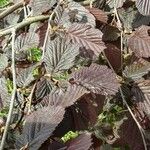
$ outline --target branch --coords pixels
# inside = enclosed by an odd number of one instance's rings
[[[9,110],[6,123],[4,132],[2,137],[2,141],[0,146],[0,150],[3,150],[4,148],[5,142],[7,135],[11,119],[12,116],[14,103],[16,94],[16,89],[17,91],[16,84],[16,77],[15,62],[15,47],[14,49],[15,37],[16,33],[15,29],[12,29],[11,33],[12,31],[12,64],[11,68],[12,68],[13,84],[13,88],[12,95],[11,97]]]
[[[10,34],[11,34],[12,30],[13,29],[17,30],[16,31],[22,28],[35,22],[41,21],[45,20],[49,18],[49,15],[41,15],[37,16],[28,18],[22,22],[8,28],[0,30],[0,37],[3,36]]]
[[[84,6],[91,5],[96,1],[94,0],[86,0],[79,3]]]
[[[11,6],[5,10],[1,13],[0,14],[0,21],[2,19],[14,11],[23,6],[23,2],[20,2],[16,4]]]

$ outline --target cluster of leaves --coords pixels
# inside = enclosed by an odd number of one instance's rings
[[[149,142],[150,116],[150,28],[150,0],[85,0],[21,0],[23,1],[14,0],[9,4],[6,5],[0,14],[0,48],[0,119],[1,137],[3,137],[3,131],[5,127],[11,96],[15,93],[13,112],[10,123],[5,144],[5,149],[16,149],[43,150],[48,149],[57,150],[61,149],[74,150],[80,150],[97,149],[104,150],[108,149],[115,150],[125,149],[140,150],[148,149]],[[14,82],[13,63],[15,59],[15,66],[16,78]],[[14,32],[15,28],[15,39],[13,40]],[[18,89],[14,92],[14,86]]]
[[[0,2],[0,6],[3,6],[7,4],[8,2],[8,0],[1,0]]]

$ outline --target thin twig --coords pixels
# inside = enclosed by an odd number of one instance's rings
[[[32,100],[33,96],[36,86],[37,83],[35,83],[32,88],[31,92],[28,98],[29,104],[28,110],[28,114],[32,113],[31,112]]]
[[[114,12],[113,12],[117,19],[117,26],[120,31],[122,30],[122,24],[119,17],[118,13],[117,8],[118,1],[116,0],[114,0]]]
[[[43,59],[44,58],[46,45],[48,39],[49,31],[51,32],[52,31],[52,27],[50,23],[55,13],[55,11],[53,11],[49,18],[48,25],[46,32],[46,33],[43,46],[42,49],[42,58],[40,59]]]
[[[45,55],[45,50],[48,37],[48,36],[50,25],[49,20],[48,23],[48,27],[47,28],[45,37],[44,42],[42,49],[42,55],[41,59],[43,60]]]
[[[114,8],[114,13],[117,19],[117,26],[120,31],[122,30],[122,24],[119,17],[118,13],[117,8]]]
[[[11,98],[9,110],[6,123],[5,128],[3,135],[2,140],[0,147],[0,150],[3,150],[6,139],[6,138],[8,131],[11,119],[12,113],[13,113],[13,109],[16,93],[16,89],[17,91],[16,84],[16,77],[15,62],[15,47],[14,49],[15,38],[16,32],[14,28],[12,31],[12,64],[11,68],[12,68],[13,84],[13,89]]]
[[[90,4],[90,8],[94,7],[93,6],[93,3],[97,0],[91,0]]]
[[[117,0],[115,0],[114,7],[114,15],[116,16],[117,22],[117,28],[118,28],[120,32],[121,42],[121,70],[122,72],[123,62],[123,27],[122,29],[123,26],[119,17],[117,9]]]
[[[11,34],[12,29],[15,29],[16,31],[22,28],[35,22],[46,20],[49,18],[49,15],[41,15],[37,16],[28,18],[22,22],[8,28],[0,30],[0,37],[3,36],[10,34]]]
[[[5,10],[1,13],[0,14],[0,21],[2,19],[16,10],[21,7],[23,7],[23,2],[20,2],[16,4],[11,6]]]
[[[82,4],[80,5],[87,6],[92,4],[96,1],[94,0],[86,0],[79,3]]]
[[[32,12],[30,9],[28,5],[25,7],[27,7],[28,15],[28,17],[31,16]]]
[[[42,49],[42,55],[41,59],[43,60],[44,59],[46,44],[48,39],[49,31],[51,35],[52,29],[51,22],[55,14],[55,10],[57,10],[57,9],[60,5],[63,0],[60,0],[59,2],[53,11],[49,18],[48,23],[48,27],[47,28],[45,37],[44,42]]]
[[[123,41],[123,32],[122,30],[120,34],[121,38],[121,72],[123,69],[123,58],[124,60],[123,55],[124,48]]]
[[[26,6],[23,7],[24,13],[24,19],[27,19],[28,15],[27,11]]]

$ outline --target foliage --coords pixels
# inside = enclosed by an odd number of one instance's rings
[[[9,0],[1,0],[0,2],[0,6],[3,6],[9,2]]]
[[[28,57],[27,60],[28,60],[32,62],[36,62],[40,61],[42,54],[40,49],[38,48],[32,48],[28,50],[28,55],[27,53]]]
[[[0,3],[0,103],[0,127],[1,149],[14,149],[45,150],[49,149],[56,150],[94,150],[120,150],[125,149],[140,150],[149,149],[150,136],[150,48],[150,0],[38,0],[13,0],[9,4],[7,0],[2,0]]]
[[[61,139],[65,142],[69,141],[71,139],[77,138],[76,137],[80,134],[76,131],[77,132],[70,131],[64,135]]]

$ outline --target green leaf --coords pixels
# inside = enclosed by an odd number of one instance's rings
[[[38,48],[33,48],[29,49],[27,53],[28,53],[27,56],[28,54],[28,58],[27,59],[32,62],[39,62],[41,59],[42,53],[40,49]]]
[[[0,6],[2,6],[6,5],[9,1],[10,0],[0,0]]]
[[[66,142],[71,139],[73,139],[79,136],[79,135],[78,131],[74,132],[72,131],[70,131],[64,135],[61,139],[65,142]]]
[[[13,90],[13,82],[9,79],[6,80],[7,83],[6,83],[8,91],[8,93],[10,93],[11,94]]]

